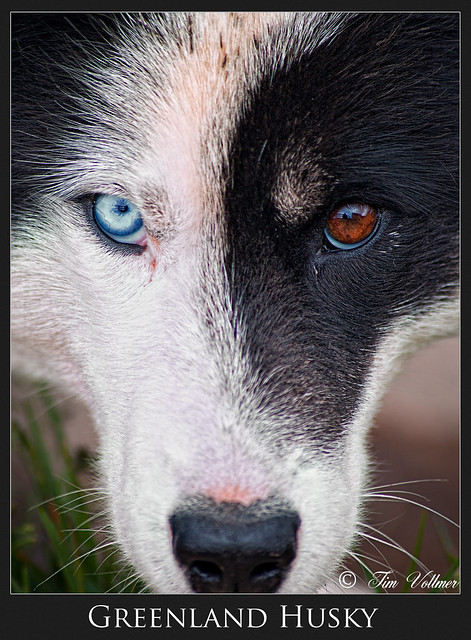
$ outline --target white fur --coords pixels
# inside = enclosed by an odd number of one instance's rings
[[[149,96],[144,88],[139,100],[147,105],[146,112],[135,111],[138,124],[145,133],[133,158],[110,164],[108,143],[93,162],[59,168],[64,174],[57,192],[47,197],[48,220],[24,249],[21,243],[12,247],[12,329],[15,367],[69,385],[91,409],[100,438],[100,470],[109,501],[111,526],[127,560],[156,592],[184,592],[190,590],[173,555],[168,519],[181,496],[202,493],[211,495],[226,487],[238,487],[250,500],[278,493],[298,511],[301,520],[296,561],[281,590],[286,593],[315,591],[326,583],[354,537],[366,475],[365,434],[396,365],[412,346],[447,332],[457,314],[448,304],[433,310],[419,323],[405,318],[385,332],[363,391],[363,399],[350,426],[349,440],[330,453],[300,447],[281,452],[274,466],[270,432],[291,428],[287,417],[281,425],[278,417],[260,408],[256,393],[249,398],[240,382],[249,370],[236,338],[228,324],[227,274],[216,270],[222,262],[216,254],[213,272],[206,270],[207,286],[219,303],[218,327],[225,346],[218,353],[208,348],[198,309],[199,283],[195,275],[201,273],[207,221],[216,215],[220,202],[218,164],[222,161],[214,141],[205,138],[206,155],[201,157],[202,140],[212,129],[211,120],[221,113],[235,112],[245,82],[256,82],[257,72],[229,59],[227,71],[221,70],[219,48],[210,46],[221,30],[225,31],[224,53],[233,58],[237,47],[248,46],[254,32],[264,37],[263,15],[250,17],[245,31],[234,33],[227,15],[215,15],[206,23],[198,17],[194,33],[204,29],[194,57],[163,61],[151,51],[133,50],[134,55],[152,56],[156,76],[167,77],[167,83]],[[106,252],[82,219],[77,206],[63,201],[74,192],[116,192],[116,186],[140,207],[151,239],[142,256]],[[223,132],[235,127],[235,117],[220,119]],[[220,379],[221,368],[230,373],[229,392]],[[154,210],[145,209],[143,194],[154,197]],[[342,23],[342,16],[334,16],[324,32]],[[300,48],[307,46],[307,38],[299,37]],[[157,239],[169,229],[164,242]]]

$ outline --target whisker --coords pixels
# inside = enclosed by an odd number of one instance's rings
[[[36,585],[35,590],[42,585],[65,569],[72,565],[80,560],[80,564],[78,568],[82,565],[84,560],[91,554],[95,553],[104,549],[114,544],[110,542],[107,542],[100,545],[76,558],[74,558],[63,566],[50,575],[45,579]]]
[[[445,520],[459,529],[459,525],[452,520],[446,516],[428,506],[423,504],[401,496],[385,494],[369,494],[367,493],[362,495],[366,499],[372,499],[380,501],[393,502],[402,502],[414,505],[424,509],[433,514]]]
[[[365,540],[369,543],[382,559],[383,561],[379,560],[379,559],[372,556],[368,556],[364,553],[361,554],[357,551],[353,552],[358,555],[374,562],[380,566],[384,567],[392,571],[393,570],[391,565],[384,554],[372,540],[367,539]],[[358,534],[361,535],[361,532]],[[347,553],[349,552],[347,549]],[[359,524],[361,523],[356,523]]]
[[[97,568],[97,572],[106,562],[110,561],[111,557],[117,553],[118,553],[119,549],[116,545],[116,543],[114,543],[114,547],[109,554],[105,556],[98,566]],[[114,576],[115,575],[117,574],[117,570],[113,571]]]
[[[102,502],[104,498],[100,497],[99,498],[95,498],[87,500],[74,506],[73,502],[76,500],[70,502],[63,505],[59,505],[58,509],[62,514],[66,514],[71,512],[75,512],[90,513],[83,509],[80,510],[79,507],[84,507],[93,504],[97,502]]]
[[[111,586],[106,592],[107,593],[113,592],[111,591],[117,589],[121,585],[123,585],[119,592],[122,593],[126,589],[132,584],[138,582],[139,576],[135,575],[132,570],[128,570],[128,574],[123,579],[116,583]]]
[[[60,499],[67,497],[76,493],[85,494],[89,491],[85,489],[79,489],[77,490],[63,493],[44,500],[31,506],[29,509],[32,510],[45,505],[52,502],[56,502]],[[69,502],[71,503],[80,499],[80,496],[78,496]],[[60,506],[65,506],[70,503],[65,504]]]
[[[365,523],[362,523],[362,527],[365,527],[371,530],[375,533],[379,535],[384,537],[385,539],[378,538],[364,531],[358,530],[357,534],[366,539],[374,540],[379,543],[390,547],[397,550],[404,554],[419,565],[423,570],[428,571],[428,568],[417,558],[403,547],[397,543],[385,533],[380,531],[374,527]]]
[[[422,479],[410,480],[392,483],[381,485],[376,485],[368,488],[369,490],[384,489],[397,486],[402,486],[412,484],[419,484],[429,482],[448,482],[448,479],[432,478],[427,479]]]

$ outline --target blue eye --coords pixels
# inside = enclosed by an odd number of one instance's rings
[[[109,237],[118,243],[140,245],[145,244],[146,232],[139,210],[135,205],[125,198],[104,194],[100,194],[95,199],[93,203],[93,214],[98,227]]]

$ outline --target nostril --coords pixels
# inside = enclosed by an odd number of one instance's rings
[[[269,592],[274,591],[279,585],[283,579],[285,571],[277,562],[266,562],[260,564],[253,569],[250,574],[249,579],[250,584],[256,588],[260,585],[263,585],[264,589]]]
[[[270,577],[274,575],[278,575],[281,569],[281,568],[277,563],[273,562],[266,562],[268,563],[263,563],[257,566],[251,571],[250,576],[251,580],[265,579],[266,577]]]
[[[188,573],[190,578],[193,583],[199,582],[214,586],[216,586],[222,582],[223,577],[223,573],[216,563],[213,562],[200,560],[192,563],[189,567]]]

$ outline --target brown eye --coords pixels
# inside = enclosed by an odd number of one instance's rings
[[[380,217],[377,209],[370,205],[358,203],[354,203],[341,206],[335,209],[329,214],[326,226],[324,231],[327,242],[335,248],[346,250],[355,248],[365,243],[372,235],[376,229]]]

